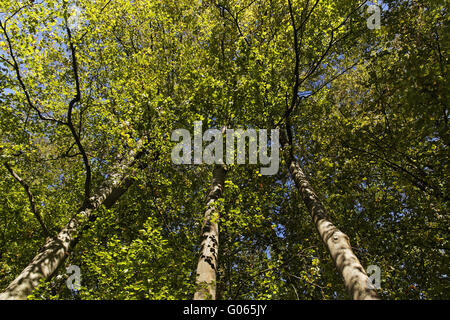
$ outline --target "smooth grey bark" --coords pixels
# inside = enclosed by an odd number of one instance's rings
[[[213,171],[213,181],[206,201],[207,205],[207,208],[204,215],[204,221],[202,231],[202,237],[199,261],[198,262],[196,274],[196,282],[197,288],[194,296],[194,300],[205,300],[209,299],[214,300],[216,299],[216,275],[218,258],[219,238],[218,213],[214,204],[222,195],[225,182],[226,170],[224,165],[216,165]]]
[[[365,270],[356,256],[353,252],[349,241],[349,237],[338,229],[330,220],[321,202],[311,186],[306,176],[298,163],[295,159],[291,158],[289,169],[292,176],[305,204],[311,215],[316,228],[321,238],[325,244],[337,268],[344,280],[345,287],[354,300],[379,300],[376,290],[372,288]]]
[[[108,208],[112,207],[117,200],[123,195],[134,182],[134,178],[128,174],[123,175],[116,172],[90,200],[89,206],[80,208],[61,231],[54,238],[49,238],[43,247],[30,263],[20,274],[16,279],[12,281],[4,291],[0,295],[0,300],[25,300],[38,285],[41,279],[47,280],[51,278],[55,272],[69,254],[78,240],[78,236],[87,225],[89,221],[95,219],[93,212],[102,205]],[[130,167],[134,164],[137,159],[141,157],[143,153],[138,153],[131,162]],[[127,166],[121,165],[120,167],[129,167]]]

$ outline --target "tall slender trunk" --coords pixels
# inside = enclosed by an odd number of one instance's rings
[[[291,157],[289,169],[292,176],[306,206],[311,214],[313,221],[320,236],[324,242],[337,268],[344,280],[345,287],[354,300],[374,300],[379,299],[375,289],[371,288],[368,277],[363,267],[358,259],[353,252],[349,242],[349,237],[334,226],[327,215],[325,210],[318,197],[312,188],[307,178],[297,161]]]
[[[117,200],[121,197],[134,182],[133,176],[127,175],[123,176],[120,174],[115,173],[96,194],[91,198],[89,207],[82,206],[55,238],[49,238],[44,246],[17,278],[9,284],[5,291],[0,294],[0,300],[25,300],[38,285],[41,279],[48,280],[55,272],[69,254],[77,242],[82,231],[88,224],[89,220],[91,221],[95,219],[93,212],[102,205],[108,208],[112,207]],[[135,160],[142,156],[142,151],[133,159],[130,166],[134,164]]]
[[[202,238],[199,261],[198,262],[196,280],[197,289],[194,295],[194,300],[216,299],[216,276],[218,256],[219,240],[218,212],[214,205],[217,199],[221,197],[222,195],[225,182],[226,170],[224,165],[216,165],[213,171],[213,181],[206,201],[207,205],[207,208],[204,215],[204,221],[202,231]]]

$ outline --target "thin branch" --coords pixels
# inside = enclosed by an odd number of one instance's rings
[[[33,5],[33,3],[29,4],[27,4],[18,8],[12,15],[7,18],[6,18],[4,22],[6,28],[6,23],[11,19],[23,9],[25,8]]]
[[[17,174],[11,167],[7,162],[4,162],[4,165],[8,171],[9,171],[13,178],[21,184],[27,195],[29,200],[30,206],[30,208],[35,217],[41,226],[42,229],[44,233],[47,237],[51,235],[50,234],[46,226],[38,209],[37,209],[33,194],[31,193],[30,188],[26,182],[19,176]]]
[[[346,68],[345,70],[334,76],[330,79],[324,83],[310,95],[309,94],[309,98],[315,95],[319,92],[326,86],[333,82],[333,81],[337,79],[341,76],[345,74],[351,69],[355,67],[355,66],[359,64],[359,61],[358,61]]]
[[[0,20],[0,26],[5,36],[6,41],[8,45],[9,53],[13,61],[12,66],[15,72],[21,88],[26,98],[27,103],[29,107],[35,110],[41,120],[50,121],[54,122],[58,124],[65,124],[64,122],[56,119],[44,116],[37,106],[35,106],[28,91],[24,82],[21,75],[19,65],[15,56],[13,49],[11,40],[8,35],[6,27],[6,22],[4,25]],[[11,65],[11,63],[7,62]]]
[[[12,63],[7,59],[1,56],[0,55],[0,59],[7,63],[8,64],[12,67],[14,68],[14,64]]]
[[[113,0],[108,0],[106,4],[101,8],[99,13],[102,14],[104,10],[112,1]],[[92,25],[89,25],[89,27],[82,35],[79,40],[81,42],[83,39],[87,34],[90,30],[90,26]]]
[[[355,151],[357,151],[371,156],[384,162],[388,166],[393,169],[404,173],[411,178],[407,179],[415,186],[424,192],[428,194],[434,195],[435,197],[443,199],[447,201],[448,197],[441,193],[437,187],[435,187],[425,180],[417,176],[413,173],[401,166],[379,155],[372,152],[361,149],[350,145],[344,140],[343,146]]]
[[[79,77],[78,71],[78,67],[75,47],[73,43],[70,29],[68,26],[66,20],[66,27],[71,55],[72,59],[72,67],[74,76],[76,91],[75,97],[69,102],[67,117],[67,125],[71,132],[77,146],[79,150],[82,155],[83,161],[85,168],[86,173],[84,189],[84,206],[89,206],[89,202],[91,187],[91,170],[88,157],[82,144],[79,136],[76,130],[72,120],[72,112],[74,107],[76,103],[80,102],[81,98],[81,93]]]
[[[318,4],[320,0],[316,0],[316,1],[311,10],[305,18],[306,19],[302,19],[301,23],[298,29],[299,30],[303,28],[303,27],[309,19],[311,15],[315,9]]]
[[[333,46],[347,37],[348,34],[334,41],[334,33],[343,26],[354,13],[368,1],[364,1],[349,13],[342,22],[331,30],[331,38],[325,50],[317,61],[312,63],[311,67],[303,78],[299,81],[299,54],[297,34],[298,30],[300,30],[309,18],[318,3],[318,1],[314,4],[311,10],[298,28],[296,26],[295,18],[293,12],[292,4],[290,0],[288,0],[289,11],[292,27],[293,25],[294,49],[296,60],[294,70],[295,83],[294,83],[291,102],[289,107],[287,106],[285,113],[276,126],[277,128],[283,121],[287,120],[293,111],[297,104],[298,98],[298,88],[311,76],[312,76],[323,61],[327,56]],[[292,134],[288,128],[288,137]],[[315,93],[323,88],[322,86]],[[334,80],[333,78],[330,82]]]
[[[294,72],[295,82],[293,88],[293,93],[290,108],[288,108],[292,111],[296,103],[297,99],[297,94],[300,83],[299,77],[299,73],[300,55],[299,49],[297,29],[295,19],[293,12],[292,4],[290,0],[288,0],[289,7],[289,11],[291,22],[293,29],[293,34],[295,61]],[[288,110],[286,110],[286,113],[288,113]]]

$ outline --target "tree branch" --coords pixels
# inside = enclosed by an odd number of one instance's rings
[[[89,206],[89,202],[91,187],[91,170],[88,157],[82,144],[80,137],[77,132],[73,123],[72,119],[72,115],[73,109],[76,103],[80,102],[81,98],[81,93],[79,77],[78,70],[78,66],[76,56],[76,52],[75,47],[73,43],[70,29],[67,24],[67,19],[66,21],[66,28],[68,36],[69,46],[71,54],[72,60],[72,67],[74,76],[76,91],[75,97],[69,102],[67,117],[67,125],[71,132],[77,146],[82,156],[85,168],[86,174],[84,188],[84,206]]]
[[[4,165],[8,171],[9,171],[13,178],[21,184],[27,195],[29,200],[30,206],[30,208],[35,217],[41,226],[42,230],[43,230],[45,235],[48,237],[50,236],[50,233],[47,228],[38,209],[37,209],[33,194],[31,193],[29,185],[19,176],[17,174],[7,162],[4,162]]]
[[[11,40],[7,32],[6,26],[6,22],[3,24],[0,20],[0,27],[5,35],[5,39],[8,45],[9,53],[13,61],[13,63],[8,62],[13,68],[15,72],[21,88],[26,98],[27,103],[29,107],[36,111],[37,115],[41,120],[50,121],[54,122],[58,124],[65,124],[64,122],[56,119],[44,116],[37,106],[35,106],[28,91],[24,82],[21,75],[19,65],[15,56],[13,49]],[[6,61],[8,60],[3,59]]]

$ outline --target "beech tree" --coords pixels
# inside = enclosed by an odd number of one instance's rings
[[[443,1],[385,1],[381,2],[310,0],[186,0],[0,1],[0,299],[444,299],[449,297],[448,272],[448,111],[447,104],[448,26],[447,9]],[[244,164],[177,164],[170,158],[175,144],[170,135],[177,129],[191,130],[197,121],[206,129],[280,130],[280,165],[276,175],[261,175],[261,164]],[[83,278],[77,291],[67,286],[66,267],[77,265]],[[368,5],[377,4],[381,11],[379,28],[369,28]],[[369,265],[379,267],[380,275],[370,273]]]
[[[199,300],[216,298],[216,285],[217,277],[216,275],[218,263],[219,245],[219,229],[217,211],[214,205],[215,201],[222,195],[225,181],[226,170],[223,165],[218,165],[214,168],[211,189],[207,197],[206,204],[207,208],[205,212],[205,216],[202,231],[202,238],[200,254],[197,270],[197,284],[198,288],[194,296],[194,299]]]

